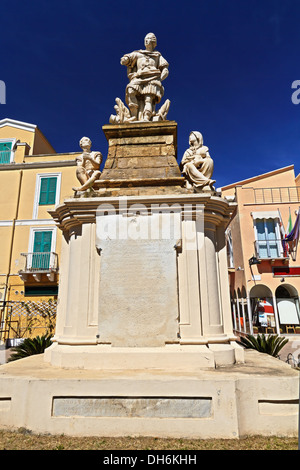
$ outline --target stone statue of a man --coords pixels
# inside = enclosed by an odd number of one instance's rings
[[[91,140],[87,137],[82,137],[79,144],[83,152],[77,159],[77,164],[76,175],[81,185],[80,187],[73,187],[72,189],[75,191],[83,191],[92,187],[94,183],[101,175],[100,166],[103,157],[101,152],[95,151],[91,151]]]
[[[184,153],[181,163],[182,172],[186,179],[186,188],[194,188],[197,190],[206,188],[214,190],[213,185],[216,181],[212,179],[214,164],[209,152],[208,147],[203,145],[203,138],[201,133],[197,131],[192,131],[189,136],[189,143],[190,147]]]
[[[154,50],[157,44],[156,36],[152,33],[148,33],[145,38],[145,50],[138,50],[124,55],[121,59],[121,64],[127,66],[127,73],[129,80],[126,90],[126,102],[129,108],[131,116],[134,120],[143,121],[150,121],[155,115],[155,105],[160,102],[164,92],[164,88],[161,83],[169,74],[168,68],[169,64],[162,56],[159,52]]]

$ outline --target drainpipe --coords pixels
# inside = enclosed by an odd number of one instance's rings
[[[9,280],[11,272],[12,257],[13,251],[14,240],[16,221],[18,218],[20,200],[22,180],[23,176],[23,170],[20,170],[19,175],[19,180],[17,200],[15,214],[15,216],[12,222],[12,228],[10,245],[8,266],[6,278],[4,294],[2,310],[1,311],[1,325],[4,321],[4,329],[5,331],[6,323],[7,319],[5,315],[6,309],[6,304],[8,296],[9,284]]]

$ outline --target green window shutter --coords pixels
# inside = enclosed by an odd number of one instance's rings
[[[56,193],[57,179],[56,177],[52,178],[48,178],[48,204],[55,204],[56,197]]]
[[[42,178],[40,184],[40,196],[39,203],[40,205],[47,204],[47,189],[48,183],[47,178]]]
[[[11,153],[12,146],[12,142],[0,142],[0,164],[10,163]]]
[[[53,231],[46,231],[41,233],[43,233],[43,247],[42,245],[43,250],[41,251],[46,252],[50,252],[51,250],[52,232]]]
[[[33,252],[41,252],[39,253],[45,252],[49,252],[51,251],[52,231],[42,231],[40,232],[36,231],[35,233],[34,242]]]
[[[33,253],[34,252],[41,252],[42,242],[42,236],[43,232],[35,232],[34,241]]]
[[[11,150],[12,142],[0,142],[0,151],[4,151]]]
[[[55,177],[50,177],[48,178],[44,177],[46,178],[41,178],[40,191],[39,205],[54,204],[55,204],[56,196],[57,178]]]
[[[45,270],[49,269],[50,260],[50,256],[52,236],[52,231],[44,231],[39,232],[35,232],[33,251],[32,260],[32,269]]]

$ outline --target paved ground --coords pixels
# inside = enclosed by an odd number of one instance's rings
[[[112,378],[113,375],[128,377],[139,376],[140,379],[145,375],[161,376],[170,375],[180,377],[188,376],[199,377],[208,379],[213,376],[216,378],[216,373],[220,378],[223,376],[227,378],[230,376],[236,377],[245,375],[284,376],[295,376],[299,373],[291,367],[283,360],[280,361],[268,355],[252,350],[245,350],[246,359],[244,364],[236,364],[232,366],[206,370],[202,369],[189,371],[177,371],[175,363],[174,370],[167,373],[163,370],[153,370],[149,371],[141,370],[117,371],[101,370],[66,369],[53,366],[43,361],[43,355],[35,355],[30,357],[4,364],[0,366],[0,376],[23,376],[41,379],[87,379]]]

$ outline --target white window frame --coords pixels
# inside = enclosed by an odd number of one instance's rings
[[[52,232],[51,244],[51,248],[50,252],[54,254],[56,249],[57,231],[57,227],[48,228],[50,227],[48,226],[40,226],[38,227],[31,227],[30,230],[28,249],[28,253],[33,253],[35,234],[37,232],[46,232],[44,231]],[[49,269],[53,268],[55,259],[53,256],[50,256]],[[32,264],[32,257],[28,262],[28,267],[31,268]]]
[[[59,204],[60,200],[61,186],[61,172],[57,172],[59,173],[41,173],[36,175],[36,183],[34,200],[33,213],[32,219],[35,220],[38,218],[39,201],[40,197],[41,179],[44,178],[56,177],[57,179],[56,192],[55,202],[55,206]]]
[[[13,163],[15,158],[16,145],[17,139],[15,138],[2,138],[4,139],[0,139],[0,143],[4,143],[8,142],[12,144],[11,147],[10,162],[8,163]]]
[[[257,220],[262,220],[264,223],[264,225],[266,240],[265,239],[268,255],[268,257],[264,258],[260,258],[260,256],[259,255],[259,259],[282,259],[284,258],[283,253],[283,247],[281,242],[281,238],[279,221],[279,217],[267,217],[269,218],[261,217],[262,218],[256,217],[254,220],[254,226],[255,238],[256,246],[258,247],[260,241],[262,242],[263,240],[259,240],[258,237],[257,227],[256,224]],[[275,229],[275,240],[277,247],[277,256],[273,258],[270,254],[269,241],[273,241],[268,239],[268,234],[266,225],[266,221],[268,220],[271,219],[274,221]]]

